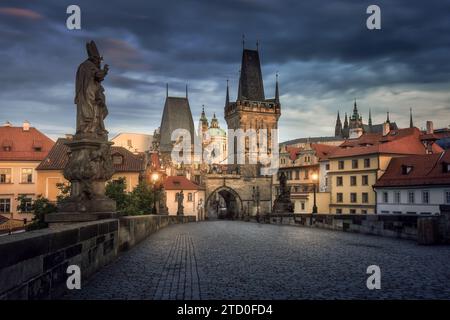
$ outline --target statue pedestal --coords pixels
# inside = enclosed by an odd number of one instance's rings
[[[272,213],[293,213],[294,211],[294,206],[289,197],[284,197],[278,196],[274,202]]]
[[[64,171],[64,177],[71,182],[71,194],[69,198],[64,200],[58,204],[58,213],[47,214],[45,218],[46,222],[51,223],[64,223],[90,221],[111,218],[117,216],[116,209],[116,202],[105,196],[105,187],[106,181],[112,177],[114,171],[110,151],[112,143],[103,138],[76,135],[73,140],[66,143],[70,150],[69,155],[69,159]]]

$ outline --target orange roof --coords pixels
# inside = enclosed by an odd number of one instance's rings
[[[183,176],[167,176],[163,184],[165,190],[201,190],[202,188],[198,185]]]
[[[350,139],[341,144],[337,150],[329,157],[332,158],[348,157],[361,155],[376,154],[426,154],[426,149],[422,141],[422,134],[418,128],[408,128],[404,129],[392,130],[385,137],[380,133],[371,133],[365,134],[356,139]],[[443,152],[442,148],[433,143],[432,152]]]
[[[450,185],[450,171],[447,170],[447,164],[450,164],[450,151],[440,153],[423,155],[415,155],[404,157],[393,158],[390,162],[385,172],[380,178],[374,186],[377,187],[397,187],[437,185]],[[408,173],[405,171],[408,166],[410,170]]]
[[[4,126],[0,128],[0,161],[40,161],[44,159],[54,144],[52,140],[34,127],[30,127],[29,130],[25,130],[21,127],[14,127]],[[10,148],[10,151],[6,151],[7,148]],[[36,150],[40,147],[40,151]]]

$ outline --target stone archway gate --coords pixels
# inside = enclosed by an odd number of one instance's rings
[[[272,205],[272,176],[250,177],[244,177],[238,174],[207,174],[205,177],[205,206],[212,195],[225,189],[238,196],[238,205],[240,205],[239,212],[240,218],[244,218],[246,216],[254,216],[258,213],[263,214],[271,213]],[[259,189],[259,205],[258,205],[254,195],[255,194],[254,187]]]

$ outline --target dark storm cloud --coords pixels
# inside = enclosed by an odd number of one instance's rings
[[[189,96],[195,119],[204,103],[209,117],[214,112],[222,115],[226,79],[230,79],[232,97],[236,97],[238,73],[242,47],[241,36],[246,34],[246,47],[253,48],[259,39],[267,97],[273,96],[275,72],[279,71],[283,110],[280,125],[282,138],[331,134],[336,110],[350,111],[352,98],[358,97],[365,113],[370,106],[375,118],[381,119],[387,108],[400,117],[411,107],[435,110],[441,115],[449,111],[450,98],[446,89],[450,74],[450,3],[438,0],[424,1],[300,1],[294,0],[272,1],[267,0],[193,1],[53,1],[22,1],[0,2],[0,119],[18,122],[26,119],[56,135],[73,130],[74,114],[73,96],[74,76],[77,65],[85,58],[85,41],[95,39],[111,70],[105,84],[110,112],[108,124],[112,133],[119,131],[137,131],[152,132],[159,124],[165,93],[165,83],[170,83],[170,95],[184,95],[185,85],[189,83]],[[70,31],[65,28],[66,8],[72,4],[80,5],[82,15],[82,31]],[[382,30],[369,32],[366,28],[366,7],[374,3],[382,8]],[[422,122],[427,118],[427,114],[419,110],[415,112]],[[441,119],[440,126],[449,124]],[[317,119],[318,110],[324,115]]]

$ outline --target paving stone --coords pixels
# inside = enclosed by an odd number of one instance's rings
[[[172,225],[155,233],[94,275],[82,288],[67,295],[66,299],[431,299],[450,299],[450,251],[448,246],[419,246],[413,241],[394,239],[335,231],[234,221],[209,221],[205,222]],[[381,268],[381,290],[368,290],[366,286],[366,268],[374,264]]]

